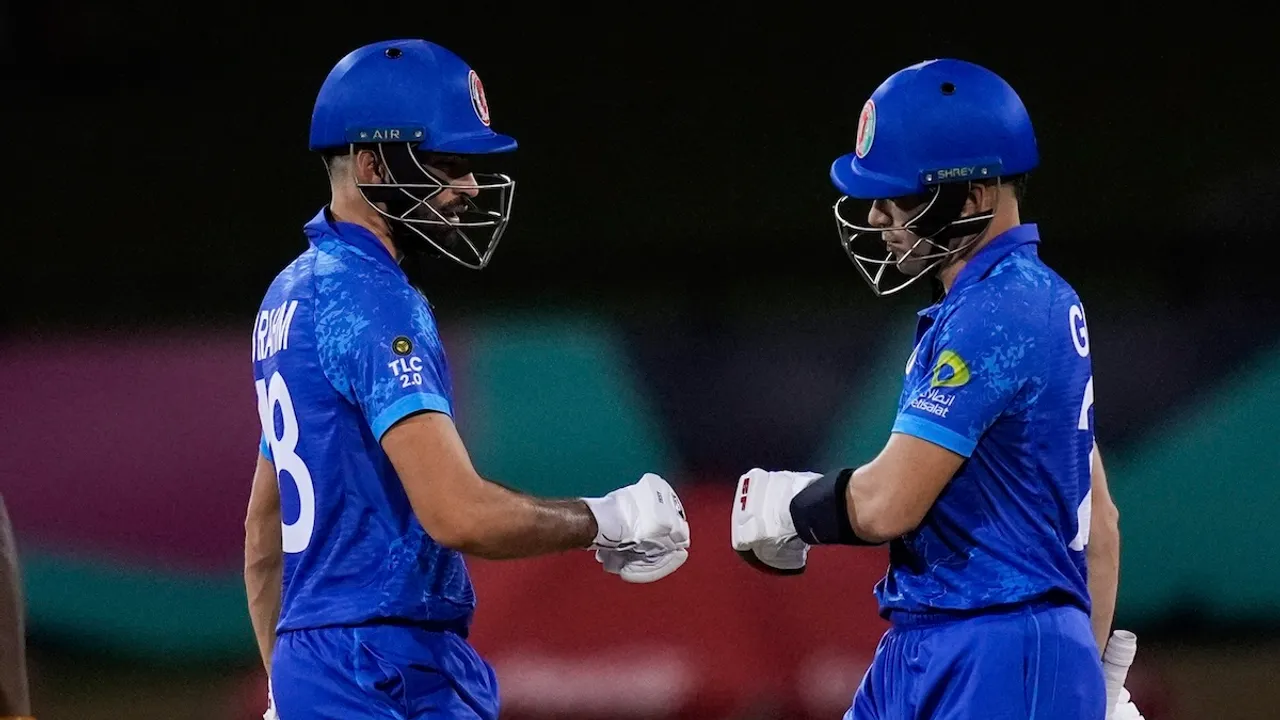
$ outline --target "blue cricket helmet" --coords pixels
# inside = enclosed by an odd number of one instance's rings
[[[443,153],[478,154],[507,152],[518,148],[514,138],[492,131],[488,102],[478,75],[457,54],[421,38],[377,42],[355,50],[340,60],[325,79],[315,103],[310,130],[310,149],[314,151],[347,147],[351,143],[398,141],[415,143],[416,149]]]
[[[835,160],[829,173],[835,186],[848,197],[870,200],[920,194],[936,184],[1017,175],[1036,168],[1040,157],[1029,113],[1014,89],[998,75],[974,63],[942,58],[919,63],[899,71],[885,80],[865,103],[859,119],[854,151]]]
[[[842,195],[833,208],[843,247],[878,296],[901,290],[972,247],[991,220],[993,211],[961,217],[971,183],[1025,175],[1039,165],[1039,152],[1031,120],[1022,100],[1005,80],[984,67],[957,59],[936,59],[910,65],[887,78],[864,104],[858,120],[854,151],[837,158],[830,167],[830,179]],[[871,202],[899,198],[920,199],[919,212],[903,227],[874,229],[842,215],[842,208],[850,198]],[[881,232],[909,230],[919,239],[906,255],[896,256],[883,246]],[[906,281],[890,289],[882,288],[886,269],[891,267],[908,276]],[[911,274],[902,266],[909,260],[923,261],[921,271]],[[953,239],[966,236],[971,240],[955,246]],[[879,245],[879,257],[871,252]],[[853,245],[862,239],[862,249]]]
[[[471,172],[469,156],[506,153],[517,149],[516,139],[493,131],[487,97],[477,73],[455,53],[421,38],[375,42],[349,53],[333,67],[319,91],[312,114],[309,149],[330,154],[370,149],[377,155],[379,182],[355,183],[367,203],[388,221],[394,242],[405,257],[436,253],[477,271],[487,266],[509,221],[514,195],[514,182],[507,174]]]

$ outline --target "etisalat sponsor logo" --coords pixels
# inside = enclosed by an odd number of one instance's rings
[[[922,395],[911,402],[910,407],[942,418],[947,416],[955,400],[955,395],[947,391],[964,385],[970,380],[970,372],[964,360],[954,351],[946,350],[941,353],[933,370],[929,389]]]

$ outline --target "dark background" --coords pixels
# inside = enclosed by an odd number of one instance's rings
[[[873,298],[839,247],[831,212],[830,162],[851,148],[859,109],[881,80],[904,66],[932,57],[955,56],[988,66],[1018,88],[1038,131],[1043,168],[1033,173],[1023,219],[1041,223],[1043,257],[1078,288],[1088,307],[1099,387],[1109,398],[1097,432],[1104,446],[1132,443],[1274,345],[1280,333],[1273,239],[1279,223],[1276,53],[1261,21],[1198,7],[1195,20],[1010,4],[1001,16],[973,17],[969,6],[738,6],[723,12],[691,6],[602,7],[317,3],[267,10],[221,4],[18,2],[0,8],[6,148],[0,334],[14,344],[51,337],[137,338],[175,329],[244,334],[267,284],[305,245],[300,228],[327,199],[327,179],[305,145],[314,95],[333,63],[360,44],[393,37],[428,37],[465,57],[483,79],[496,129],[521,142],[506,169],[517,181],[514,218],[489,269],[437,268],[429,291],[443,322],[464,322],[481,314],[556,309],[603,314],[624,330],[628,357],[648,387],[692,477],[735,476],[745,456],[761,466],[805,463],[860,377],[862,360],[890,341],[886,328],[929,301],[923,289],[888,300]]]
[[[807,354],[819,386],[850,370],[849,356],[877,341],[875,328],[853,320],[905,308],[870,296],[836,242],[827,169],[851,145],[861,104],[885,76],[923,58],[950,55],[988,65],[1018,87],[1037,128],[1044,166],[1033,175],[1023,220],[1042,221],[1044,257],[1077,286],[1099,324],[1098,364],[1114,368],[1117,416],[1097,431],[1106,442],[1122,441],[1152,405],[1124,394],[1147,384],[1186,386],[1180,398],[1195,399],[1197,378],[1214,375],[1275,337],[1280,294],[1273,279],[1277,184],[1275,61],[1246,23],[1197,19],[1195,27],[1112,16],[945,19],[934,13],[841,6],[824,12],[754,8],[727,14],[614,9],[389,6],[354,17],[344,4],[312,3],[303,15],[208,5],[49,3],[11,4],[7,113],[15,131],[7,258],[0,287],[0,330],[23,333],[56,326],[127,327],[187,323],[236,325],[251,315],[269,279],[303,247],[300,228],[327,198],[327,179],[305,145],[314,93],[335,60],[359,44],[389,37],[427,35],[469,59],[485,83],[496,127],[522,143],[507,167],[517,182],[514,218],[491,267],[480,273],[442,266],[432,280],[432,298],[445,318],[496,308],[604,308],[634,335],[633,354],[655,383],[674,383],[666,411],[716,433],[706,408],[731,409],[736,393],[725,352],[754,342],[726,319],[739,312],[781,318],[782,346]],[[779,443],[749,429],[734,433],[783,463],[811,429],[784,417]],[[726,469],[709,451],[687,447],[704,469]],[[664,371],[672,353],[691,368],[687,374]],[[1135,319],[1108,336],[1110,318]],[[927,302],[922,290],[903,299],[907,305]],[[732,451],[733,436],[713,445]]]
[[[861,104],[883,77],[908,64],[934,56],[957,56],[990,66],[1018,88],[1038,129],[1044,167],[1033,176],[1027,214],[1047,221],[1044,254],[1091,297],[1155,297],[1186,308],[1223,294],[1270,297],[1268,231],[1276,220],[1275,60],[1252,43],[1246,22],[1218,35],[1143,24],[1117,28],[1114,19],[952,25],[893,12],[748,12],[697,17],[690,12],[573,11],[555,6],[515,13],[487,5],[384,10],[354,19],[343,4],[309,3],[305,15],[238,11],[221,4],[134,6],[49,2],[9,4],[5,115],[12,124],[16,199],[11,241],[25,261],[9,265],[7,325],[16,329],[38,321],[96,322],[217,318],[238,321],[258,302],[253,292],[299,249],[299,228],[322,202],[327,188],[319,163],[306,152],[306,134],[316,89],[335,60],[359,44],[388,37],[427,35],[469,59],[485,82],[496,126],[522,143],[511,163],[518,185],[516,219],[494,264],[483,273],[441,272],[439,292],[458,302],[570,302],[657,294],[685,302],[760,283],[834,294],[845,304],[870,304],[835,242],[827,168],[850,144]]]

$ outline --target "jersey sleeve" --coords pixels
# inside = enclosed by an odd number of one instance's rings
[[[983,433],[1008,410],[1022,391],[1033,380],[1042,330],[1030,321],[1025,308],[1010,310],[1009,303],[975,303],[958,308],[942,322],[931,346],[930,357],[919,359],[924,365],[909,383],[905,399],[892,431],[919,437],[966,457],[971,455]]]
[[[379,440],[392,425],[409,415],[424,411],[453,414],[446,361],[435,322],[424,300],[408,287],[378,296],[366,291],[364,298],[344,294],[318,303],[316,324],[318,349],[326,374],[339,392],[358,405],[375,438]]]

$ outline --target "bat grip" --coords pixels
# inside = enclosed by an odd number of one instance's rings
[[[1137,649],[1136,635],[1130,631],[1118,630],[1113,633],[1103,654],[1103,666],[1105,678],[1107,699],[1107,716],[1110,717],[1117,703],[1126,680],[1128,671],[1133,662]]]

